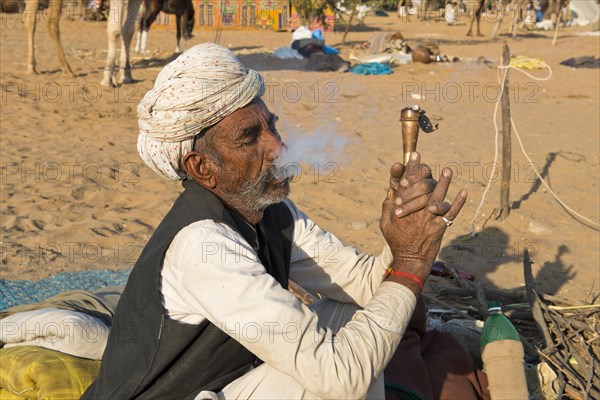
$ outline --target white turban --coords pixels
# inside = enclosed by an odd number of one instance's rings
[[[162,69],[157,78],[153,89],[148,91],[137,107],[139,130],[137,146],[140,157],[150,168],[165,178],[176,181],[186,178],[180,164],[181,158],[192,150],[194,136],[250,102],[255,98],[264,95],[264,82],[262,76],[255,71],[244,67],[229,49],[213,43],[203,43],[189,49]]]

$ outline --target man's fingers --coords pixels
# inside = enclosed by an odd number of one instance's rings
[[[428,179],[432,177],[431,173],[431,169],[429,166],[420,163],[420,155],[416,152],[412,152],[409,161],[405,167],[405,172],[403,177],[401,181],[400,180],[400,185],[405,188],[423,179]]]
[[[436,216],[444,216],[450,211],[451,207],[451,205],[447,202],[439,202],[441,203],[430,204],[427,206],[427,210],[431,213]]]
[[[429,195],[433,192],[436,187],[437,182],[433,179],[426,179],[419,181],[405,189],[396,193],[396,197],[395,204],[399,206],[403,204],[425,195]]]
[[[390,178],[389,187],[393,189],[394,191],[397,190],[400,181],[403,174],[405,170],[405,168],[403,164],[399,162],[397,162],[391,166],[390,171]]]
[[[403,174],[405,169],[402,163],[396,162],[390,169],[390,175],[389,186],[387,190],[386,197],[383,204],[383,211],[390,212],[392,207],[393,201],[396,196],[398,187],[399,187],[399,182]]]
[[[445,217],[450,220],[454,220],[457,216],[461,210],[465,203],[467,198],[467,191],[463,189],[458,193],[453,202],[451,205],[450,210],[446,213]]]
[[[394,215],[397,217],[402,217],[414,213],[423,209],[428,206],[429,195],[423,195],[419,197],[408,202],[404,203],[400,206],[396,206],[394,210]]]
[[[435,188],[430,199],[430,204],[434,204],[443,202],[445,198],[452,179],[452,170],[448,168],[444,168],[441,173],[440,179]]]
[[[405,169],[402,163],[397,162],[391,166],[390,171],[390,177],[389,186],[387,190],[386,197],[383,202],[382,207],[382,218],[381,223],[385,224],[389,221],[394,203],[394,199],[396,198],[396,193],[399,186],[399,182],[403,174]]]

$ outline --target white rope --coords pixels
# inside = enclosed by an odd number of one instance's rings
[[[488,178],[488,181],[480,202],[471,221],[472,229],[471,236],[475,237],[475,221],[483,205],[488,192],[497,169],[498,147],[499,128],[497,122],[497,112],[504,90],[504,86],[508,73],[508,69],[514,69],[522,73],[535,80],[542,81],[549,80],[552,76],[552,70],[549,65],[540,60],[535,60],[548,69],[549,73],[547,77],[542,78],[534,76],[520,68],[511,65],[505,66],[498,66],[499,72],[504,69],[504,74],[501,80],[501,91],[498,97],[495,105],[493,119],[495,131],[495,136],[494,143],[495,147],[493,169],[491,174]],[[561,200],[545,181],[526,152],[514,121],[511,116],[510,122],[523,154],[542,183],[557,201],[568,213],[581,219],[592,225],[592,228],[597,230],[600,228],[600,224],[578,213]],[[519,61],[533,60],[526,58]]]
[[[488,181],[483,193],[481,200],[471,220],[472,229],[471,236],[474,237],[476,233],[475,230],[475,220],[479,214],[481,208],[482,208],[485,198],[490,187],[491,186],[492,178],[496,172],[497,168],[498,148],[498,142],[499,130],[497,124],[497,112],[501,97],[504,90],[504,84],[507,75],[506,72],[502,80],[501,88],[501,92],[495,105],[493,119],[494,126],[495,130],[494,147],[494,156],[493,169],[491,174],[488,178]]]
[[[530,163],[531,166],[543,185],[546,187],[549,192],[557,201],[561,205],[571,214],[592,225],[596,227],[595,229],[600,228],[600,223],[594,221],[588,218],[577,212],[570,207],[563,201],[557,195],[544,180],[540,173],[538,171],[530,157],[527,154],[524,147],[520,136],[517,130],[513,119],[511,117],[511,124],[512,126],[522,151],[524,155]]]

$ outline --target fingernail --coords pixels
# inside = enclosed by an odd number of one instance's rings
[[[395,200],[395,204],[399,206],[402,205],[403,202],[401,198],[399,197],[398,196]]]
[[[416,152],[412,152],[410,156],[410,159],[413,161],[417,161],[418,159],[418,153]]]
[[[447,169],[445,169],[443,173],[444,177],[449,177],[451,173],[451,170]]]
[[[402,186],[408,186],[409,184],[408,180],[404,178],[405,179],[402,179],[400,183],[401,183]]]
[[[403,212],[403,210],[404,209],[400,208],[395,210],[395,214],[396,216],[400,216]]]

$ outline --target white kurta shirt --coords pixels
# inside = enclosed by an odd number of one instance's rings
[[[306,289],[343,303],[354,303],[361,307],[352,320],[337,332],[317,327],[317,315],[267,273],[252,246],[238,233],[225,224],[209,220],[198,221],[182,229],[176,236],[166,252],[162,274],[161,291],[167,317],[184,323],[197,324],[207,319],[236,340],[264,362],[293,378],[315,395],[326,398],[353,398],[366,394],[370,385],[383,371],[401,338],[416,304],[416,297],[407,287],[391,282],[382,282],[383,275],[393,260],[387,245],[379,256],[366,255],[349,246],[345,246],[338,238],[320,228],[290,201],[285,200],[295,220],[290,267],[290,278]]]

